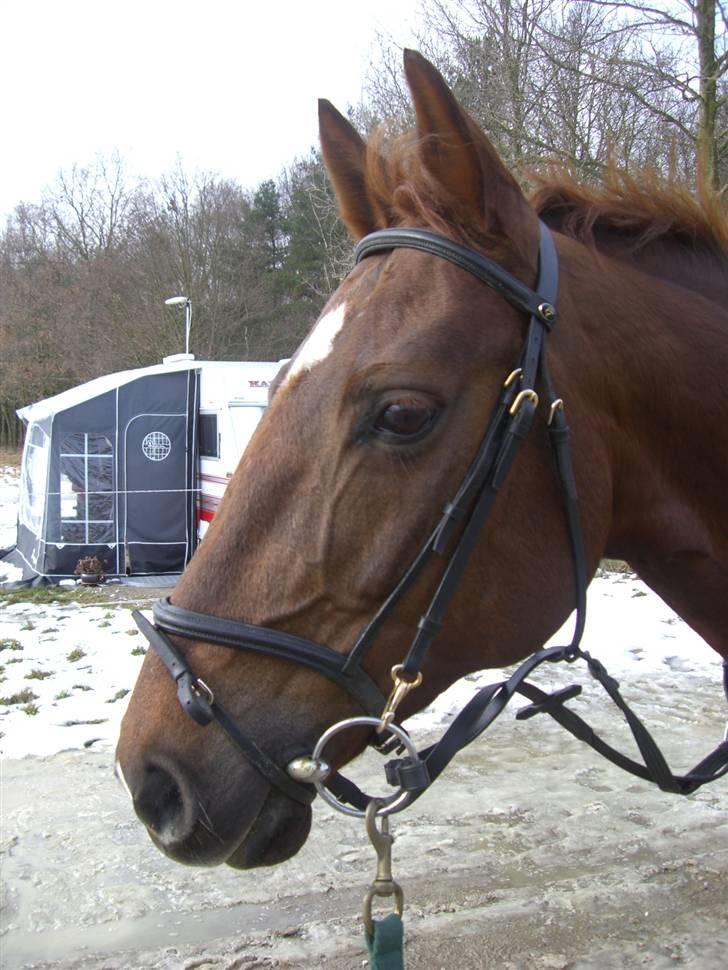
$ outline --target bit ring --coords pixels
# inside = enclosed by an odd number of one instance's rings
[[[334,724],[324,732],[317,743],[312,754],[312,759],[316,762],[320,761],[325,747],[334,736],[349,728],[363,726],[378,727],[382,724],[380,718],[362,716],[347,719]],[[382,804],[376,813],[376,818],[392,814],[404,808],[409,801],[409,792],[402,788],[388,796],[376,796]],[[342,813],[353,817],[364,818],[366,811],[343,804],[325,786],[323,780],[313,781],[317,792],[326,803]],[[409,735],[397,723],[389,723],[383,730],[395,735],[407,750],[408,755],[414,759],[418,759],[418,753]]]

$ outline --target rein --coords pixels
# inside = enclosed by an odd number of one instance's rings
[[[512,305],[528,314],[529,322],[517,364],[506,377],[485,435],[453,499],[448,502],[436,527],[387,599],[366,625],[348,656],[343,656],[331,648],[288,633],[183,609],[164,598],[153,605],[153,624],[136,611],[133,617],[176,683],[181,707],[201,726],[216,720],[258,772],[287,796],[304,804],[312,801],[317,791],[326,801],[348,814],[364,817],[375,800],[374,817],[384,817],[413,803],[435,780],[456,753],[484,732],[518,692],[532,702],[515,715],[521,720],[543,712],[620,767],[671,792],[687,794],[728,772],[728,740],[724,740],[687,775],[675,776],[646,728],[622,698],[617,684],[600,663],[579,647],[585,624],[588,580],[564,407],[552,384],[544,351],[545,338],[557,320],[558,259],[551,234],[541,222],[537,287],[533,291],[496,263],[469,248],[430,231],[412,228],[379,230],[363,238],[356,248],[356,261],[398,248],[416,249],[450,261],[495,290]],[[427,654],[445,620],[446,612],[501,487],[531,427],[541,393],[548,405],[547,426],[562,494],[573,564],[576,606],[576,626],[569,646],[539,649],[506,680],[482,688],[460,712],[439,742],[418,753],[395,719],[397,708],[408,692],[420,683]],[[196,676],[169,635],[272,656],[311,668],[346,690],[364,710],[366,717],[351,718],[329,728],[314,749],[313,757],[299,758],[282,767],[243,732],[203,680]],[[525,680],[541,663],[582,659],[627,720],[644,761],[642,765],[608,745],[565,703],[582,691],[579,685],[548,693]],[[361,666],[383,623],[434,555],[446,558],[442,577],[402,662],[392,669],[394,685],[388,699]],[[407,757],[389,761],[385,767],[386,780],[399,790],[386,798],[373,800],[349,780],[330,769],[322,756],[327,742],[335,733],[364,724],[375,728],[373,744],[386,754],[398,747],[407,749]],[[728,665],[724,665],[724,685],[728,697]]]

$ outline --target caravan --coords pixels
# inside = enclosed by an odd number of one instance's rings
[[[180,573],[215,514],[227,484],[267,404],[268,387],[281,365],[275,362],[203,362],[181,353],[158,365],[104,376],[18,411],[27,428],[22,464],[17,543],[4,560],[22,569],[23,582],[54,582],[73,576],[80,558],[94,556],[100,559],[108,576],[143,576]]]

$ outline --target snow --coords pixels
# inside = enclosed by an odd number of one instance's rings
[[[126,697],[139,671],[144,649],[129,610],[99,606],[77,608],[76,604],[44,605],[19,603],[4,607],[0,621],[0,662],[5,667],[4,680],[0,686],[0,703],[21,695],[21,702],[0,707],[0,750],[5,757],[21,757],[27,754],[46,755],[60,750],[87,746],[98,738],[103,744],[111,744],[117,735]]]
[[[133,622],[129,600],[121,604],[101,591],[102,602],[87,605],[65,600],[58,602],[0,602],[0,755],[7,759],[89,747],[114,748],[121,719],[142,661],[145,645]],[[684,674],[720,684],[722,662],[716,653],[633,575],[611,574],[595,578],[589,590],[588,618],[584,647],[603,662],[611,674],[626,681],[660,675],[662,683],[678,685]],[[481,685],[500,679],[498,672],[488,671],[458,681],[428,709],[408,722],[411,730],[437,726],[458,710]],[[13,544],[20,477],[15,469],[0,468],[0,549]],[[569,642],[571,623],[555,636],[554,642]],[[539,683],[557,676],[550,670],[538,675]],[[140,602],[146,603],[143,590],[139,590]]]
[[[19,469],[12,467],[0,466],[0,550],[7,549],[15,544],[17,520],[17,510],[20,474]],[[0,562],[0,582],[17,580],[21,578],[22,569]]]

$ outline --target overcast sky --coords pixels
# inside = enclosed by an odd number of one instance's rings
[[[155,177],[171,169],[179,156],[186,172],[200,170],[234,178],[245,187],[253,187],[316,144],[316,100],[326,96],[342,110],[360,99],[365,72],[376,47],[377,30],[401,46],[413,45],[419,0],[133,0],[0,0],[0,81],[3,97],[0,162],[0,219],[10,213],[18,202],[35,202],[63,169],[92,163],[97,155],[121,154],[130,175]]]

